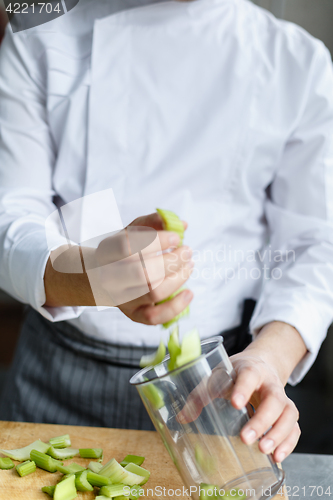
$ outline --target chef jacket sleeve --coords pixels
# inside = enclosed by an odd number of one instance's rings
[[[333,317],[333,74],[330,54],[322,43],[318,42],[316,53],[307,72],[308,81],[298,124],[286,144],[267,198],[266,209],[266,216],[269,227],[271,248],[270,277],[264,284],[250,327],[254,335],[266,324],[275,320],[287,323],[296,328],[305,342],[308,352],[304,358],[293,371],[289,381],[293,385],[299,382],[310,368],[316,357]]]
[[[60,230],[50,235],[48,246],[45,231],[45,219],[56,210],[53,200],[55,193],[52,187],[52,174],[55,162],[56,153],[48,125],[46,105],[46,92],[41,72],[36,65],[41,62],[42,55],[37,51],[32,55],[28,52],[29,36],[24,33],[13,34],[8,26],[0,51],[0,287],[21,302],[30,305],[51,321],[58,321],[77,317],[85,308],[71,307],[48,308],[43,305],[46,299],[43,277],[50,251],[67,242]]]

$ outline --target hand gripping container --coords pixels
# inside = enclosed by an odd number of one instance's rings
[[[136,387],[155,427],[161,437],[193,500],[227,497],[237,500],[250,499],[255,500],[272,498],[277,492],[284,482],[284,473],[274,462],[271,457],[260,452],[257,440],[252,446],[245,445],[240,438],[240,431],[249,418],[248,409],[237,410],[230,404],[230,396],[234,383],[235,373],[223,345],[221,336],[202,341],[202,355],[194,361],[168,373],[168,356],[157,366],[143,369],[131,378],[130,383]],[[185,421],[181,412],[186,404],[187,417]]]

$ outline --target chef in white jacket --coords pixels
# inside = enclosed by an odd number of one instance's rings
[[[223,333],[226,339],[239,335],[245,298],[257,302],[249,327],[254,340],[248,347],[232,339],[228,353],[247,347],[232,357],[237,376],[231,404],[240,409],[254,396],[259,409],[242,430],[242,440],[250,444],[268,432],[259,442],[263,453],[274,452],[275,460],[283,460],[293,449],[299,437],[298,412],[283,390],[287,380],[296,385],[313,363],[333,317],[333,75],[331,57],[323,44],[295,25],[279,20],[246,0],[197,0],[190,2],[147,0],[83,0],[67,14],[44,25],[14,33],[8,28],[0,53],[0,286],[15,298],[31,307],[22,332],[11,374],[0,405],[0,418],[7,419],[123,427],[150,428],[150,423],[128,382],[142,354],[157,346],[169,334],[158,325],[171,319],[191,302],[191,315],[181,323],[181,333],[195,325],[203,338]],[[124,227],[142,215],[139,223],[159,230],[162,244],[177,261],[176,281],[165,280],[157,289],[125,304],[99,311],[85,274],[60,273],[54,267],[49,253],[64,245],[64,235],[55,231],[46,238],[45,221],[56,209],[111,189]],[[188,223],[184,247],[175,248],[180,240],[171,241],[154,209],[158,206],[175,211]],[[186,282],[187,289],[171,301],[155,305]],[[189,421],[185,408],[182,418]]]

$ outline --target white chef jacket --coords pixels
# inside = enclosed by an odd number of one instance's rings
[[[0,55],[0,286],[17,299],[30,305],[51,321],[67,320],[85,333],[114,343],[153,346],[169,334],[161,328],[134,323],[114,307],[98,313],[95,308],[46,308],[43,276],[49,252],[45,236],[44,220],[55,210],[55,203],[64,203],[112,187],[124,226],[140,215],[151,213],[158,207],[173,210],[189,223],[185,242],[194,249],[195,270],[187,285],[194,293],[190,316],[181,325],[182,333],[194,325],[205,338],[240,324],[243,299],[251,297],[258,300],[250,328],[254,334],[266,323],[277,320],[291,324],[301,333],[309,352],[293,372],[290,383],[298,382],[313,363],[333,316],[333,75],[330,54],[323,44],[295,25],[276,19],[269,13],[246,0],[197,0],[193,2],[120,0],[82,0],[70,13],[46,24],[13,35],[8,27]],[[55,232],[52,249],[63,243],[62,236]]]

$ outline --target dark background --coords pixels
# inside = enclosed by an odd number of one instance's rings
[[[306,453],[314,453],[333,454],[333,328],[331,327],[314,366],[300,384],[295,387],[287,386],[287,392],[289,396],[296,404],[300,411],[300,425],[303,432],[296,451]],[[298,23],[318,38],[322,39],[333,54],[333,0],[254,0],[255,3],[271,10],[275,14],[291,21]],[[11,362],[24,313],[24,306],[10,298],[4,293],[0,291],[0,394],[6,374]],[[0,0],[0,37],[7,19],[5,13],[1,10],[2,0]]]

